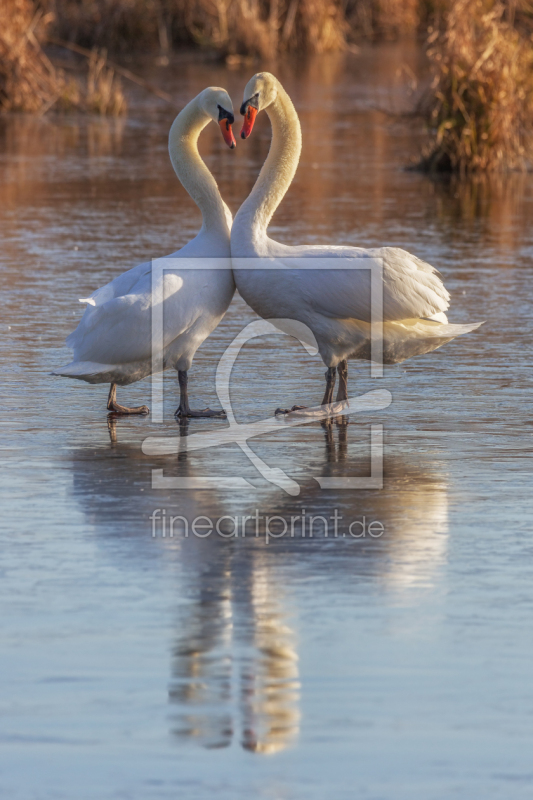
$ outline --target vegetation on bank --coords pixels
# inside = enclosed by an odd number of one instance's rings
[[[425,119],[431,139],[419,166],[429,170],[470,171],[516,169],[531,164],[533,132],[533,0],[0,0],[0,110],[44,113],[48,108],[79,109],[102,114],[122,114],[127,106],[117,72],[164,97],[164,93],[107,59],[106,52],[150,51],[164,54],[187,45],[212,50],[232,63],[242,58],[267,59],[282,53],[317,54],[341,50],[362,39],[374,41],[419,36],[426,40],[433,79],[417,106],[417,113]],[[69,77],[49,60],[42,47],[49,42],[59,43],[86,57],[85,78]]]
[[[97,44],[115,52],[133,49],[167,51],[185,44],[213,49],[225,56],[231,55],[271,57],[279,53],[323,53],[342,49],[347,43],[361,39],[393,38],[416,34],[442,0],[46,0],[47,8],[55,13],[57,35],[87,47]]]
[[[2,0],[0,7],[0,108],[7,110],[37,112],[45,109],[52,102],[57,90],[57,78],[55,69],[42,50],[36,34],[43,15],[37,13],[31,0]]]
[[[85,77],[81,80],[66,76],[64,70],[57,68],[41,48],[53,21],[53,14],[44,12],[42,8],[32,0],[1,0],[0,7],[0,111],[18,111],[43,114],[52,107],[64,110],[77,109],[93,113],[119,115],[126,111],[126,101],[119,82],[112,69],[107,66],[106,57],[95,49],[89,53]]]
[[[498,0],[454,0],[446,15],[443,29],[430,32],[428,54],[435,73],[433,82],[420,101],[419,112],[426,119],[432,138],[420,164],[424,169],[465,172],[521,169],[531,166],[533,158],[533,44],[530,35],[516,29],[516,17],[509,13],[511,7]]]

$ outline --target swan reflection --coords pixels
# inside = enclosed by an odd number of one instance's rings
[[[286,748],[296,739],[299,729],[299,675],[295,633],[290,625],[283,592],[276,576],[276,564],[264,550],[265,544],[255,541],[251,558],[244,561],[238,557],[232,557],[227,547],[225,557],[220,558],[219,548],[215,546],[216,558],[204,551],[196,572],[188,577],[195,588],[193,599],[180,625],[178,640],[173,653],[170,701],[177,706],[172,730],[179,738],[191,738],[207,748],[229,746],[237,738],[244,749],[259,753],[273,753]]]
[[[149,459],[142,455],[138,444],[124,441],[135,427],[109,416],[109,440],[99,446],[70,451],[73,497],[97,533],[96,542],[114,558],[126,558],[128,569],[171,569],[179,609],[171,644],[169,691],[170,724],[175,740],[207,748],[241,747],[257,754],[277,753],[297,742],[302,714],[299,658],[298,612],[319,602],[326,609],[330,597],[341,594],[348,610],[366,605],[369,595],[400,592],[404,601],[434,589],[442,579],[448,551],[448,475],[443,463],[420,448],[414,448],[411,433],[405,433],[407,445],[391,433],[386,439],[383,490],[323,491],[314,480],[304,484],[300,496],[292,498],[269,484],[255,494],[214,490],[179,492],[151,489],[150,476],[153,467],[192,477],[206,465],[192,454],[181,452],[178,457]],[[288,518],[303,513],[330,516],[336,508],[342,517],[343,537],[325,536],[321,526],[315,527],[312,538],[296,528],[294,535],[268,541],[260,524],[258,537],[253,524],[243,536],[225,538],[214,533],[205,539],[175,528],[173,537],[153,536],[149,518],[156,507],[191,521],[203,515],[213,520],[255,513]],[[305,445],[311,468],[321,474],[369,474],[368,426],[346,416],[305,426],[291,434],[296,444]],[[346,534],[349,521],[363,518],[380,521],[386,530],[380,538],[353,538]],[[186,436],[189,424],[179,425],[179,433]]]
[[[385,528],[384,542],[387,552],[387,557],[380,566],[380,582],[396,589],[431,585],[436,573],[445,562],[447,554],[449,529],[448,522],[448,485],[446,473],[436,470],[436,464],[415,467],[406,459],[385,456],[384,488],[378,492],[367,492],[364,496],[354,494],[352,498],[352,515],[355,511],[358,495],[362,513],[371,511],[372,518],[381,521]],[[349,417],[338,417],[333,420],[329,419],[321,423],[325,439],[325,474],[334,474],[335,465],[341,465],[344,470],[349,461],[353,462],[349,455],[348,442]]]

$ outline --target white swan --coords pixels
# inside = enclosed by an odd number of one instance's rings
[[[398,363],[412,356],[431,351],[459,335],[475,329],[480,324],[450,325],[444,312],[449,307],[449,294],[434,268],[402,249],[389,247],[366,250],[362,248],[342,246],[287,246],[270,239],[266,233],[269,222],[291,183],[297,167],[301,150],[301,131],[298,117],[290,98],[276,78],[268,73],[258,73],[250,81],[245,90],[241,112],[245,117],[241,137],[246,139],[250,135],[257,113],[264,108],[272,124],[272,141],[268,156],[252,191],[237,213],[231,231],[231,251],[236,285],[243,299],[263,318],[298,320],[308,326],[316,338],[321,356],[327,368],[324,405],[332,402],[337,370],[339,374],[338,402],[347,400],[347,359],[370,359],[370,270],[366,269],[331,269],[329,260],[326,269],[291,269],[290,258],[342,258],[347,266],[347,259],[379,259],[382,266],[383,302],[383,363]],[[280,269],[239,269],[240,259],[271,258]]]
[[[197,349],[217,326],[231,302],[235,289],[230,260],[230,243],[231,213],[221,197],[216,182],[199,155],[197,142],[201,132],[212,119],[219,124],[225,141],[232,148],[236,147],[231,126],[234,121],[231,99],[225,90],[211,87],[204,90],[179,113],[169,132],[169,152],[173,167],[180,181],[202,212],[203,224],[196,238],[167,258],[226,258],[228,269],[190,269],[165,269],[163,275],[163,369],[173,367],[179,371],[180,403],[175,414],[188,417],[225,416],[224,412],[194,411],[189,408],[187,389],[187,372]],[[129,408],[116,403],[116,386],[136,382],[152,373],[152,265],[148,261],[125,272],[84,300],[88,305],[78,327],[65,341],[74,351],[73,362],[51,373],[95,383],[111,383],[107,409],[122,414],[149,414],[147,406]]]

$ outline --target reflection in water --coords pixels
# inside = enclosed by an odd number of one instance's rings
[[[328,592],[343,592],[348,597],[370,583],[392,593],[432,588],[447,557],[448,527],[448,478],[438,463],[391,456],[387,457],[384,490],[338,493],[335,504],[345,520],[365,518],[381,521],[386,531],[380,539],[357,539],[346,536],[335,542],[318,528],[311,539],[296,529],[296,537],[266,542],[263,521],[257,538],[252,527],[245,538],[197,537],[181,533],[149,541],[162,554],[176,558],[182,578],[176,639],[173,645],[169,694],[172,732],[177,739],[211,749],[238,745],[257,753],[275,753],[297,741],[301,717],[299,662],[294,607],[298,602],[298,592],[287,593],[287,570],[319,584],[322,612],[327,606]],[[129,426],[109,415],[110,447],[73,456],[75,495],[100,530],[127,508],[129,520],[147,519],[154,507],[167,508],[167,515],[180,514],[190,521],[202,514],[212,519],[249,513],[256,499],[236,495],[230,498],[214,491],[188,493],[184,497],[156,492],[145,497],[133,488],[138,485],[139,471],[153,466],[134,446],[120,443],[120,429],[125,433]],[[305,426],[306,446],[323,471],[365,472],[369,464],[360,455],[359,437],[368,433],[347,416]],[[288,518],[306,508],[308,513],[331,513],[333,506],[318,488],[305,486],[301,498],[291,498],[272,488],[260,504],[260,512]],[[195,475],[195,459],[184,451],[173,462],[180,475]],[[179,427],[183,436],[192,426],[187,421]],[[101,500],[96,508],[91,501],[97,491]],[[148,524],[141,533],[148,539]],[[298,437],[302,429],[289,432]]]
[[[125,118],[121,117],[111,120],[104,119],[100,120],[92,120],[87,126],[87,152],[89,159],[105,156],[115,156],[120,154],[122,146],[125,122]]]
[[[177,737],[197,739],[204,747],[224,747],[231,743],[233,735],[233,723],[231,707],[232,681],[232,642],[233,622],[231,590],[227,558],[202,570],[198,576],[197,596],[188,610],[173,656],[173,678],[169,692],[170,701],[186,707],[174,725],[173,731]]]
[[[385,459],[386,471],[383,490],[375,494],[372,510],[375,520],[389,523],[384,535],[387,539],[388,559],[381,572],[381,580],[392,588],[431,585],[435,572],[445,563],[448,541],[448,488],[445,474],[437,476],[431,467],[414,471],[406,461],[390,458]],[[348,454],[348,435],[349,417],[340,417],[321,423],[325,433],[326,464],[341,464],[350,472]],[[394,500],[391,504],[391,479],[394,475]],[[337,431],[337,441],[334,435],[334,427]]]
[[[169,692],[172,731],[176,739],[209,748],[236,746],[258,753],[275,753],[296,743],[302,714],[296,610],[302,602],[308,612],[310,599],[297,588],[311,581],[316,590],[310,603],[320,602],[321,613],[327,615],[328,594],[340,593],[357,608],[369,591],[412,592],[434,586],[447,556],[448,524],[448,479],[439,462],[387,456],[384,490],[337,493],[334,503],[318,488],[305,485],[300,498],[291,498],[273,487],[262,497],[204,491],[175,494],[150,490],[150,468],[161,465],[142,456],[138,446],[119,442],[131,428],[111,415],[108,421],[111,440],[107,446],[72,452],[73,494],[97,533],[101,546],[107,549],[110,532],[118,528],[140,538],[138,547],[128,552],[144,561],[150,556],[163,557],[179,572],[178,598],[180,609],[172,652]],[[309,514],[331,513],[335,505],[345,519],[381,520],[386,532],[378,539],[326,538],[320,528],[310,538],[297,535],[266,543],[263,522],[256,538],[253,525],[245,538],[225,538],[216,534],[203,538],[176,532],[173,538],[152,538],[149,517],[154,508],[167,508],[167,515],[180,514],[190,521],[201,515],[214,519],[251,513],[256,506],[262,514],[279,515],[287,519],[305,508]],[[309,457],[325,471],[339,469],[352,473],[362,466],[357,439],[361,428],[347,417],[304,426]],[[195,475],[194,458],[185,452],[173,461],[180,474]],[[229,533],[234,525],[228,521],[221,529]],[[299,436],[302,430],[293,429],[289,434]]]
[[[319,423],[323,429],[325,434],[326,454],[326,463],[342,463],[346,462],[348,452],[347,448],[348,440],[347,434],[348,430],[349,420],[348,416],[340,416],[333,419],[327,419]],[[333,432],[335,426],[338,433],[338,443],[336,444]]]
[[[270,568],[266,554],[261,552],[254,561],[250,590],[248,633],[250,654],[244,662],[241,674],[241,700],[243,712],[243,747],[258,753],[271,753],[284,749],[294,740],[298,733],[300,716],[298,701],[300,688],[297,653],[294,633],[287,623],[283,592]]]
[[[513,174],[475,175],[465,178],[455,176],[442,176],[432,179],[436,197],[438,218],[442,221],[450,223],[475,224],[482,227],[484,239],[490,241],[492,247],[496,248],[500,256],[504,256],[506,260],[513,257],[520,248],[520,233],[523,223],[523,205],[529,189],[529,179],[527,173],[511,173]]]
[[[260,753],[271,753],[284,749],[295,740],[299,729],[299,687],[298,664],[294,632],[288,624],[282,589],[276,580],[275,566],[256,544],[252,553],[244,561],[227,547],[222,555],[216,549],[216,558],[202,548],[203,556],[196,571],[188,575],[188,582],[193,584],[193,598],[180,625],[178,643],[174,649],[170,698],[179,708],[174,718],[173,732],[180,738],[193,738],[206,748],[229,746],[237,735],[244,749]]]
[[[443,476],[440,480],[424,475],[412,480],[407,479],[404,485],[398,486],[398,503],[396,507],[396,522],[393,539],[389,544],[389,557],[387,566],[382,571],[381,580],[391,588],[399,590],[417,586],[433,586],[438,572],[446,562],[447,556],[449,531],[448,522],[448,498],[447,483]]]

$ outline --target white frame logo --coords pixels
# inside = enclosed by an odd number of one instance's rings
[[[293,496],[300,494],[300,486],[280,468],[271,466],[257,456],[248,445],[248,439],[267,433],[341,415],[384,410],[391,404],[392,396],[388,390],[374,390],[348,400],[293,413],[283,418],[273,417],[255,422],[242,424],[237,423],[232,409],[229,389],[232,369],[242,347],[256,337],[274,333],[294,336],[312,356],[318,352],[317,342],[311,330],[303,322],[287,319],[258,319],[244,327],[223,353],[216,370],[216,392],[227,415],[229,426],[183,437],[149,437],[144,440],[141,450],[148,455],[160,455],[194,451],[230,443],[238,445],[264,479]],[[349,258],[328,258],[248,259],[205,258],[201,259],[161,258],[152,260],[152,422],[163,423],[163,401],[164,301],[163,288],[165,271],[181,272],[188,269],[217,270],[221,269],[286,270],[290,269],[323,270],[370,270],[370,377],[383,378],[383,265],[381,259],[369,257]],[[314,477],[322,489],[381,489],[383,485],[383,426],[373,423],[370,427],[371,441],[371,474],[366,477]],[[152,469],[152,488],[185,490],[207,488],[255,490],[256,486],[240,476],[164,477],[162,469]]]

